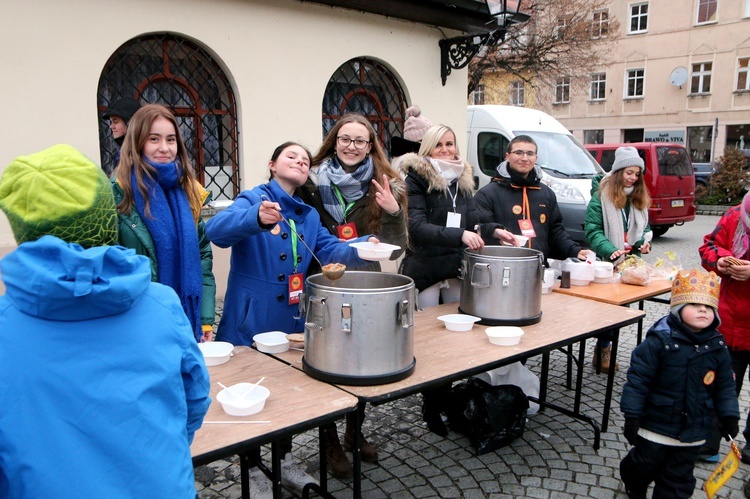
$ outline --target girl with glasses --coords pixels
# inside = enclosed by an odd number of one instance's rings
[[[351,113],[341,117],[326,136],[317,153],[313,158],[309,180],[298,190],[298,195],[317,210],[323,223],[332,234],[345,241],[363,234],[373,234],[382,242],[397,245],[402,249],[393,252],[390,260],[396,260],[403,252],[407,245],[407,196],[404,182],[391,167],[382,146],[372,125],[364,116]],[[335,477],[347,477],[352,475],[352,466],[343,451],[335,425],[326,429],[327,454],[332,473]],[[377,449],[362,437],[361,442],[361,456],[364,461],[377,462]],[[353,415],[348,415],[345,435],[345,446],[351,448],[354,434]],[[359,270],[381,271],[381,266],[377,261]],[[311,267],[307,273],[318,273],[319,269]],[[364,407],[361,412],[360,425],[364,418]]]

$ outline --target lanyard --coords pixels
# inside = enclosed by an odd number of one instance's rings
[[[298,262],[297,239],[297,234],[296,225],[293,219],[288,218],[289,226],[293,229],[291,235],[293,264],[294,266],[294,273],[297,273]]]
[[[458,182],[455,182],[455,193],[452,193],[450,189],[450,184],[448,187],[448,191],[451,197],[452,202],[453,212],[456,213],[456,200],[458,192]]]
[[[332,185],[333,190],[340,203],[344,208],[344,221],[354,204],[354,201],[350,202],[351,203],[346,203],[340,190],[334,183]]]
[[[531,217],[529,199],[528,200],[527,190],[526,186],[523,186],[522,197],[522,219],[530,219]]]
[[[625,224],[625,228],[626,232],[628,231],[629,227],[629,210],[626,210],[627,206],[626,204],[626,207],[622,209],[623,221],[624,219]]]

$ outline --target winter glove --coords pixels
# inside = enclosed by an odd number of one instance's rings
[[[626,416],[623,433],[629,444],[634,446],[636,443],[640,424],[638,418],[627,418]]]
[[[739,431],[739,427],[738,425],[739,419],[732,417],[724,417],[720,419],[720,434],[728,441],[732,438],[736,437]]]

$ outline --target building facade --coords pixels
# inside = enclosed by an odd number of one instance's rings
[[[609,19],[617,18],[620,26],[615,54],[582,85],[576,85],[565,75],[552,75],[551,92],[535,95],[527,87],[524,105],[546,111],[568,127],[582,143],[598,143],[653,141],[670,141],[685,144],[694,162],[708,162],[721,156],[726,146],[750,149],[750,0],[676,0],[668,2],[656,0],[612,0],[605,12],[595,12],[592,21],[592,34],[611,36],[602,25]],[[515,80],[491,74],[484,82],[484,103],[519,105],[519,91],[513,87]],[[488,90],[496,81],[500,89]],[[489,99],[494,94],[498,100]]]

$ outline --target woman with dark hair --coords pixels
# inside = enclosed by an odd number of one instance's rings
[[[407,209],[407,195],[404,183],[395,171],[391,168],[384,150],[371,123],[362,115],[351,113],[340,118],[326,136],[318,151],[312,159],[310,178],[298,191],[299,196],[318,211],[322,221],[330,233],[344,240],[353,238],[360,234],[375,234],[381,242],[397,245],[402,250],[394,251],[390,259],[395,261],[406,249],[408,234],[406,219]],[[380,264],[374,261],[367,270],[380,270]]]
[[[303,203],[294,193],[308,178],[311,155],[307,149],[295,142],[286,142],[275,149],[269,162],[270,181],[240,194],[232,205],[209,220],[206,227],[208,236],[213,243],[222,248],[231,247],[231,262],[224,308],[216,339],[238,345],[252,346],[254,334],[276,330],[289,334],[304,332],[305,316],[299,313],[299,302],[305,275],[314,260],[309,248],[325,263],[336,262],[351,268],[360,267],[368,263],[358,257],[356,249],[332,236],[321,223],[318,213],[310,206]],[[301,490],[314,479],[294,463],[291,453],[293,441],[289,438],[281,441],[282,454],[281,475],[283,483]],[[250,473],[251,497],[270,495],[271,484],[259,468],[253,468]],[[376,238],[365,236],[358,240],[378,242]],[[261,459],[259,450],[254,456],[255,461]]]
[[[362,115],[351,113],[341,117],[326,136],[317,153],[313,158],[310,178],[298,191],[300,197],[316,209],[329,232],[343,240],[348,240],[360,234],[374,234],[383,242],[400,246],[400,250],[393,251],[390,260],[396,260],[404,251],[408,243],[407,210],[407,194],[404,182],[391,167],[384,150],[371,123]],[[347,477],[352,475],[352,467],[342,448],[335,425],[326,429],[327,454],[332,473],[335,477]],[[377,449],[362,437],[361,442],[361,456],[364,461],[377,462]],[[352,448],[354,432],[354,414],[346,417],[345,448]],[[381,271],[380,262],[371,262],[364,270]],[[360,425],[364,418],[364,405],[360,411]],[[318,272],[318,268],[311,268],[309,272]]]
[[[215,317],[215,281],[212,271],[212,252],[201,215],[202,205],[208,200],[209,194],[196,179],[174,115],[163,105],[149,104],[140,108],[130,120],[115,178],[112,183],[119,219],[119,244],[148,257],[151,263],[152,280],[173,288],[178,295],[198,341],[212,340]]]

